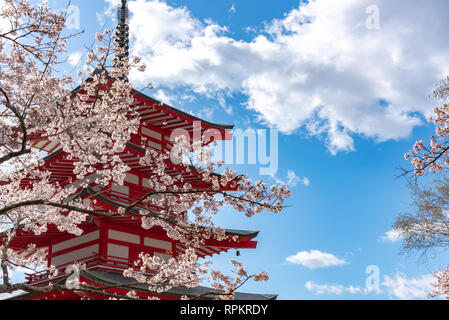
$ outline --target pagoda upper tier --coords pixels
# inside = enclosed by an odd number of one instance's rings
[[[216,124],[196,117],[175,108],[150,97],[138,91],[133,89],[130,93],[134,101],[130,108],[137,111],[140,117],[140,126],[138,134],[132,136],[129,142],[136,146],[145,148],[149,147],[161,152],[169,151],[173,145],[175,136],[174,132],[180,129],[189,133],[191,139],[195,139],[195,131],[201,131],[202,135],[203,143],[207,144],[213,141],[226,140],[232,139],[232,134],[229,132],[235,127],[232,125]],[[37,135],[29,138],[33,147],[51,154],[61,148],[60,142],[46,138],[42,138]],[[74,90],[74,94],[82,93],[82,89],[79,88]]]
[[[133,89],[130,94],[134,102],[129,108],[138,112],[140,119],[138,134],[132,134],[123,152],[118,154],[123,163],[131,169],[128,173],[125,180],[125,188],[134,190],[132,194],[128,192],[128,201],[134,200],[146,189],[151,188],[147,180],[152,174],[151,168],[140,163],[140,159],[145,156],[146,150],[152,150],[160,154],[170,153],[177,135],[189,135],[190,141],[200,140],[204,146],[214,141],[227,140],[232,139],[231,131],[234,125],[225,125],[212,123],[196,117],[154,99],[140,92]],[[40,169],[51,173],[50,181],[64,187],[77,181],[74,171],[74,160],[63,151],[60,143],[56,140],[47,138],[43,132],[41,135],[36,134],[29,137],[32,147],[48,153],[49,155],[43,159],[44,163]],[[209,189],[211,184],[205,182],[193,169],[166,160],[164,165],[168,166],[165,173],[174,177],[181,175],[183,183],[189,183],[200,189]],[[82,89],[78,88],[73,91],[73,95],[84,94]],[[30,184],[31,180],[25,178],[22,182],[24,188]],[[233,189],[232,185],[227,187]]]

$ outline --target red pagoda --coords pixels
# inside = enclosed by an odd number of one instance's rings
[[[79,226],[84,231],[80,237],[59,231],[55,226],[50,225],[45,233],[38,235],[22,231],[17,234],[10,247],[25,252],[29,244],[35,244],[37,249],[45,249],[47,253],[48,267],[55,266],[59,271],[58,276],[50,278],[50,272],[46,270],[27,275],[26,280],[30,285],[39,286],[67,280],[66,267],[75,263],[83,263],[87,267],[76,274],[79,281],[94,287],[110,287],[103,292],[119,295],[124,295],[131,290],[137,292],[140,298],[179,299],[184,296],[191,298],[200,296],[204,299],[214,299],[215,295],[205,294],[212,290],[206,287],[188,288],[174,288],[161,294],[149,291],[148,286],[142,284],[136,285],[134,280],[123,276],[123,271],[132,267],[139,254],[144,253],[158,256],[164,259],[184,253],[187,248],[180,241],[169,238],[163,228],[155,227],[148,230],[143,229],[140,218],[132,214],[137,208],[131,208],[129,214],[111,217],[93,217]],[[69,198],[77,198],[89,203],[96,212],[115,212],[120,208],[127,208],[152,190],[148,182],[152,173],[150,168],[140,164],[139,160],[149,148],[163,154],[172,147],[171,133],[177,129],[184,129],[192,135],[198,122],[203,130],[213,129],[220,132],[223,139],[231,139],[230,131],[234,126],[215,124],[198,118],[162,103],[134,89],[131,93],[135,103],[129,108],[134,108],[140,113],[140,130],[126,145],[125,150],[118,155],[130,169],[127,173],[123,185],[100,186],[95,183],[96,177],[95,173],[86,178],[88,186],[79,187],[77,193]],[[44,160],[42,169],[51,172],[51,181],[62,186],[75,186],[82,183],[76,179],[73,162],[57,142],[36,138],[33,142],[32,146],[48,153]],[[204,239],[204,246],[195,249],[198,256],[203,258],[231,250],[254,249],[257,245],[256,238],[258,231],[226,230],[227,240]],[[40,294],[32,293],[21,293],[9,296],[6,299],[37,300],[108,299],[109,296],[73,290],[67,290]],[[185,182],[195,183],[201,188],[210,188],[210,183],[205,182],[193,171],[171,164],[169,174],[182,175]],[[126,11],[126,1],[122,0],[119,30],[122,30],[121,44],[128,50]],[[234,299],[253,300],[267,300],[276,299],[276,295],[236,293]],[[152,206],[151,210],[156,213],[164,208]]]

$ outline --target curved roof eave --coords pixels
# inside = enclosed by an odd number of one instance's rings
[[[184,117],[189,118],[193,121],[199,121],[205,124],[210,127],[222,130],[230,130],[234,129],[234,125],[223,124],[219,124],[211,122],[204,120],[171,106],[166,104],[139,91],[132,89],[130,92],[146,100],[148,100],[165,108]],[[71,93],[74,94],[80,90],[82,86],[80,85],[73,89]],[[98,73],[103,71],[94,70],[94,74]],[[86,81],[89,82],[93,80],[89,77]]]
[[[81,276],[85,277],[91,281],[104,285],[116,285],[120,284],[124,287],[141,292],[150,293],[150,294],[155,292],[150,291],[148,285],[142,284],[135,284],[135,281],[131,278],[125,278],[122,274],[99,270],[81,270]],[[204,296],[204,299],[213,299],[217,296],[208,293],[213,291],[213,289],[202,286],[194,288],[180,287],[173,288],[163,293],[163,295],[175,297],[187,296],[190,297]],[[251,293],[235,292],[235,300],[276,300],[278,296],[277,294],[259,294]]]
[[[110,199],[103,195],[97,192],[90,187],[87,187],[79,192],[78,194],[69,199],[73,200],[79,197],[83,197],[87,194],[96,199],[104,203],[117,207],[121,207],[126,209],[130,206],[127,204]],[[225,229],[226,235],[231,236],[237,236],[241,238],[247,238],[252,239],[258,236],[259,232],[260,231],[245,230],[229,229]],[[156,216],[159,214],[152,211],[144,208],[136,207],[136,209],[132,209],[129,211],[138,214],[139,208],[143,210],[150,211],[151,216]]]
[[[198,121],[203,123],[210,127],[223,130],[230,130],[234,129],[234,125],[220,124],[214,123],[204,120],[192,115],[171,106],[161,102],[145,94],[134,89],[132,89],[132,93],[139,96],[144,99],[149,100],[155,104],[158,104],[167,109],[175,113],[177,113],[184,117],[189,118],[194,121]]]

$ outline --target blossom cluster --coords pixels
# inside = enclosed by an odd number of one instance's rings
[[[0,287],[0,293],[11,290],[10,271],[17,267],[46,267],[46,251],[31,243],[25,252],[11,246],[19,233],[41,235],[54,225],[60,232],[80,236],[83,232],[81,226],[92,215],[109,217],[131,215],[141,220],[142,229],[162,228],[171,239],[179,241],[189,248],[185,253],[166,261],[157,256],[141,254],[136,268],[125,271],[125,276],[136,278],[158,293],[177,286],[198,286],[207,272],[208,262],[201,263],[195,252],[208,239],[224,240],[229,238],[224,229],[214,224],[214,218],[223,206],[229,206],[250,218],[264,210],[279,214],[291,192],[284,186],[270,186],[261,181],[254,182],[246,175],[239,175],[233,170],[221,168],[224,163],[212,161],[206,140],[189,142],[187,137],[178,137],[170,151],[163,153],[148,148],[139,161],[151,174],[148,180],[148,192],[132,206],[106,212],[97,212],[94,202],[83,200],[75,196],[80,190],[93,184],[101,189],[113,185],[123,185],[126,174],[130,169],[120,156],[133,135],[137,135],[141,122],[132,94],[132,85],[127,79],[132,68],[144,73],[146,67],[139,57],[123,58],[124,49],[118,45],[115,33],[108,30],[96,35],[96,47],[88,51],[85,69],[78,72],[78,77],[84,79],[74,90],[75,80],[70,74],[61,74],[56,71],[66,54],[66,44],[72,35],[63,35],[65,20],[64,12],[53,12],[46,3],[32,5],[26,0],[4,0],[0,10],[0,19],[6,19],[8,28],[0,30],[0,261],[3,283]],[[64,182],[55,182],[45,160],[43,150],[32,147],[39,140],[58,147],[65,160],[72,163],[74,169]],[[223,282],[227,298],[249,277],[240,263],[232,262],[236,269],[237,278],[233,281],[217,271],[210,272],[218,289]],[[250,277],[257,281],[268,280],[265,272]],[[184,181],[186,175],[198,177],[196,183]],[[58,270],[53,265],[49,271],[54,278]],[[172,169],[177,156],[179,161],[175,175]],[[128,298],[135,298],[137,294],[130,292]]]
[[[437,172],[449,167],[449,106],[448,102],[449,84],[449,77],[442,81],[439,87],[434,92],[434,96],[443,102],[440,106],[434,108],[434,117],[429,120],[432,120],[436,127],[436,136],[431,136],[429,146],[426,146],[423,141],[417,141],[411,150],[404,155],[405,159],[411,161],[411,163],[414,167],[414,174],[418,176],[423,176],[427,169],[430,172]]]

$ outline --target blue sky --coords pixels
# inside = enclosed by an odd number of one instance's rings
[[[279,294],[279,299],[405,299],[423,298],[429,291],[430,274],[446,267],[447,255],[427,259],[399,255],[400,242],[383,239],[397,216],[406,210],[410,199],[404,180],[395,177],[401,172],[396,168],[409,166],[403,156],[417,139],[427,139],[435,128],[425,120],[436,103],[428,96],[440,79],[449,74],[448,22],[444,14],[449,8],[447,1],[417,1],[412,7],[407,0],[390,1],[378,0],[341,1],[319,0],[303,3],[297,0],[227,0],[215,1],[193,0],[172,0],[162,1],[130,0],[132,53],[142,57],[148,68],[146,74],[132,77],[137,89],[152,81],[155,88],[147,93],[178,108],[218,123],[231,123],[244,130],[248,128],[279,130],[279,168],[273,176],[259,176],[259,165],[232,165],[237,171],[249,173],[254,179],[262,179],[269,183],[287,182],[293,193],[285,210],[278,215],[264,214],[248,219],[226,209],[216,221],[230,228],[260,230],[258,250],[245,250],[239,258],[252,271],[266,270],[271,277],[268,283],[248,284],[242,291]],[[71,0],[79,9],[81,24],[72,31],[86,30],[69,42],[70,62],[66,70],[73,71],[82,67],[83,56],[97,31],[115,27],[113,1],[93,1]],[[379,267],[380,293],[365,292],[366,268],[371,265]],[[227,262],[235,253],[215,257],[214,264],[227,269]],[[61,2],[49,1],[53,6],[61,6]]]

